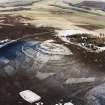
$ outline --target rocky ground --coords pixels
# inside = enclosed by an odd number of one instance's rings
[[[41,0],[40,2],[36,2],[31,5],[25,6],[20,7],[20,6],[1,8],[0,11],[0,41],[8,39],[9,44],[5,44],[5,42],[1,42],[0,53],[0,84],[1,82],[0,91],[0,101],[1,105],[31,105],[25,101],[19,96],[19,92],[23,91],[28,89],[33,91],[42,97],[42,101],[43,101],[45,105],[54,105],[60,102],[71,102],[75,105],[86,105],[88,99],[86,98],[92,94],[86,92],[97,85],[104,83],[105,79],[104,68],[105,68],[104,51],[97,53],[92,49],[93,52],[89,52],[86,48],[89,46],[82,47],[77,45],[77,41],[80,45],[81,43],[92,44],[103,48],[104,46],[103,40],[105,36],[102,31],[105,27],[105,23],[104,19],[105,17],[95,14],[86,13],[70,9],[67,5],[57,0]],[[91,36],[86,43],[82,35],[79,39],[74,37],[74,41],[72,44],[64,41],[58,36],[58,32],[68,30],[66,29],[72,30],[70,29],[75,29],[97,33],[95,38],[98,39],[100,38],[102,40],[95,40],[95,44]],[[11,40],[16,40],[18,41],[11,42]],[[102,105],[100,104],[94,104],[97,105]]]

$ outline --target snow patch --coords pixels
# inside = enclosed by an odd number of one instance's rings
[[[26,90],[19,93],[19,95],[25,100],[30,103],[33,103],[38,101],[41,100],[41,97],[35,93],[29,90]]]

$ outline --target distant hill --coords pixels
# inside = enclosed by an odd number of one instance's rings
[[[31,5],[35,2],[41,1],[39,0],[0,0],[0,7],[10,7],[23,6]]]
[[[87,9],[93,9],[105,11],[105,0],[63,0],[63,2],[71,6],[73,6]]]
[[[105,11],[105,2],[101,1],[83,1],[81,2],[73,5],[77,7],[86,8],[97,9]]]

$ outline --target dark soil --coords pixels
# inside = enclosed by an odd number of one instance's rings
[[[42,33],[47,32],[45,33],[49,32],[47,33],[52,32],[50,33],[54,32],[54,28],[48,27],[38,27],[40,28],[30,25],[32,24],[26,24],[22,21],[25,20],[23,21],[32,20],[29,18],[18,16],[2,15],[4,16],[0,16],[0,20],[3,22],[0,22],[0,40],[8,38],[9,39],[15,39],[31,35],[39,33]]]
[[[84,28],[90,30],[95,30],[104,28],[104,26],[100,25],[96,25],[89,24],[85,25],[76,25],[76,26]]]

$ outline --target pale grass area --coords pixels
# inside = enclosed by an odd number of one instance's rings
[[[35,10],[24,12],[24,11],[20,13],[17,14],[24,16],[25,17],[30,17],[34,20],[25,22],[27,23],[31,23],[32,25],[39,26],[44,26],[57,28],[64,29],[76,28],[78,27],[74,26],[74,23],[68,20],[67,19],[66,17],[57,15],[58,14],[52,14],[52,13],[48,11],[44,11],[41,9],[36,10],[34,9]]]
[[[86,24],[99,26],[101,25],[104,29],[105,27],[105,16],[97,15],[98,14],[87,13],[79,11],[73,10],[69,8],[63,8],[52,6],[50,5],[54,4],[53,5],[57,4],[58,6],[58,4],[65,7],[67,6],[63,4],[57,0],[43,0],[39,3],[35,3],[35,4],[31,6],[31,10],[14,11],[8,12],[0,12],[0,14],[6,14],[19,15],[33,19],[29,21],[23,21],[26,23],[31,23],[32,25],[40,27],[40,26],[47,27],[45,26],[49,27],[53,27],[59,29],[83,29],[83,26],[82,28],[75,26],[78,25],[83,25],[81,24],[85,25]],[[100,32],[99,29],[98,32]],[[97,31],[96,29],[95,31]],[[102,32],[102,29],[101,30]]]

